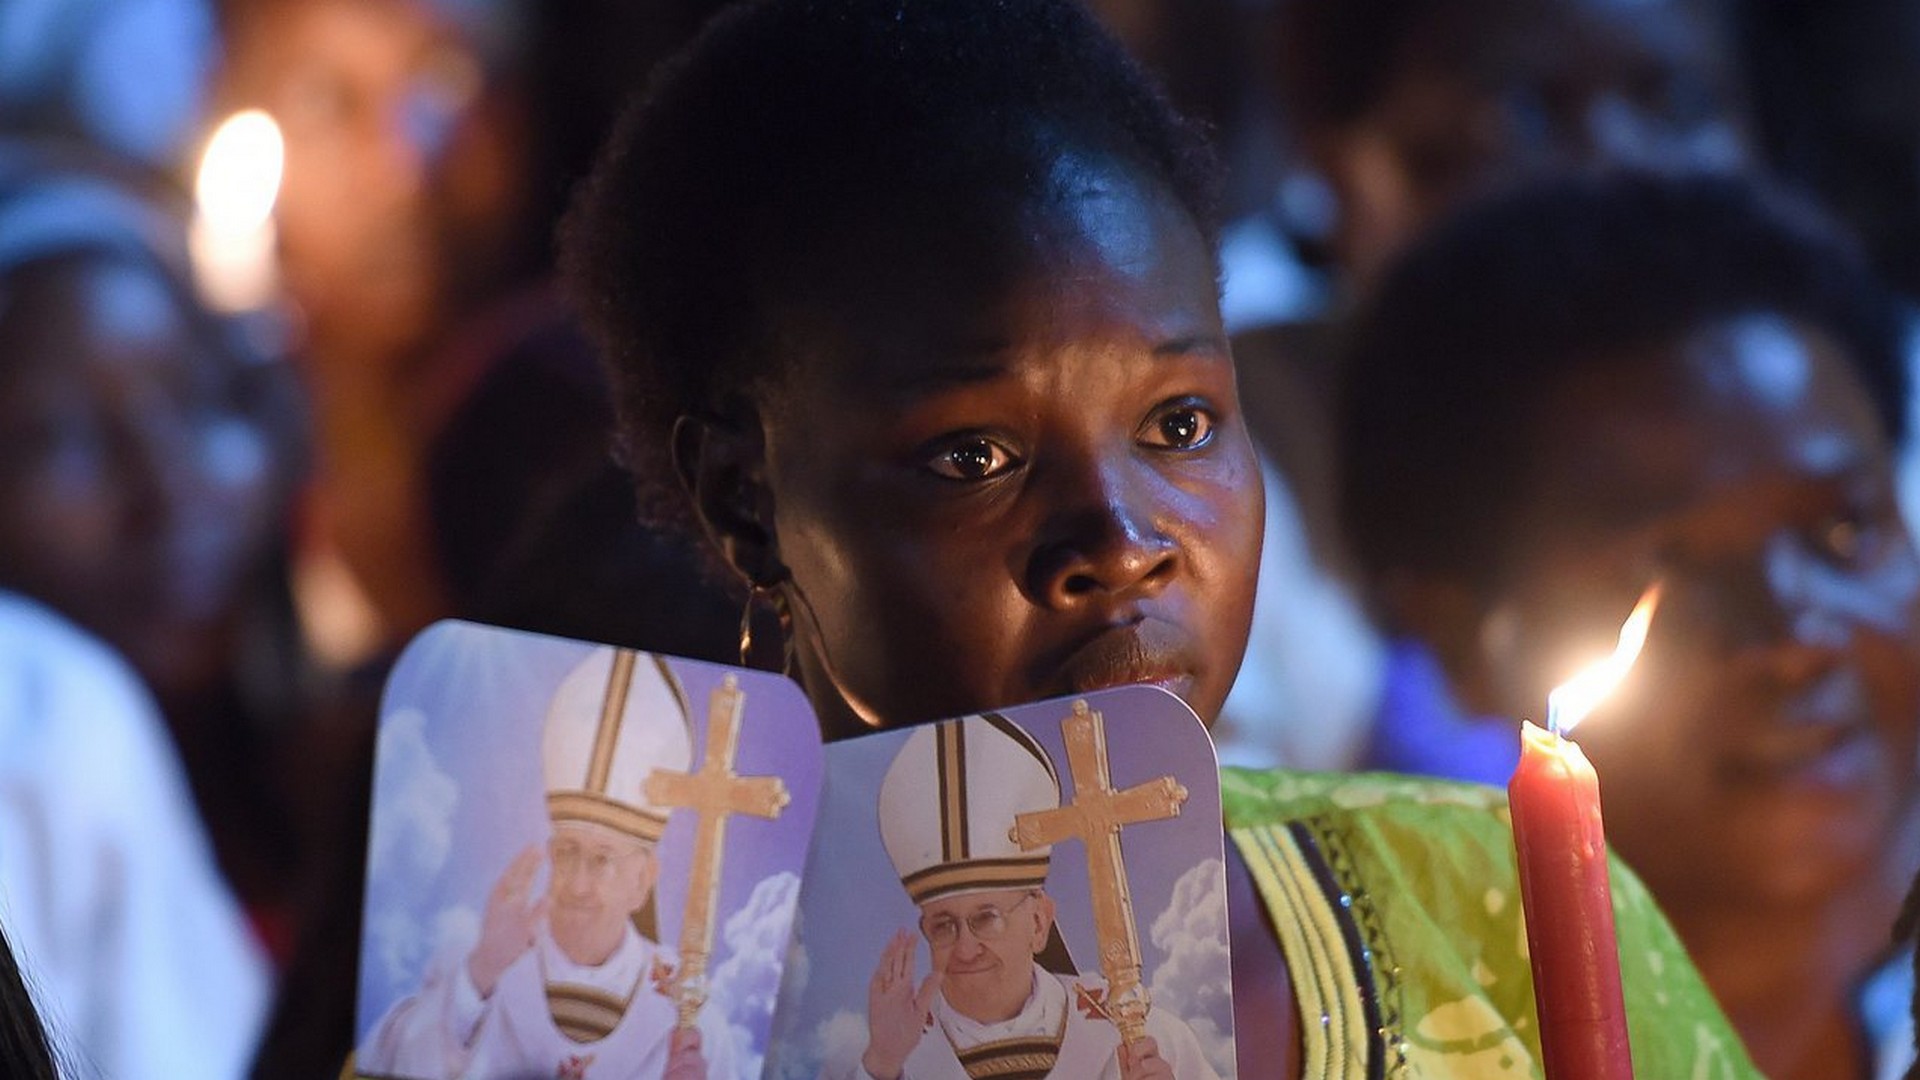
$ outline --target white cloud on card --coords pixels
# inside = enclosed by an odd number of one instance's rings
[[[389,715],[379,730],[374,798],[375,813],[370,828],[369,874],[378,882],[419,886],[431,881],[445,864],[452,845],[452,818],[459,794],[457,784],[439,765],[425,738],[426,715],[416,709],[401,709]]]
[[[424,938],[416,919],[402,908],[387,907],[368,914],[366,932],[377,971],[384,984],[391,989],[417,982],[421,964],[425,958]]]
[[[1230,958],[1228,953],[1223,865],[1219,860],[1207,860],[1191,868],[1177,880],[1168,908],[1153,921],[1149,939],[1166,954],[1152,975],[1149,988],[1154,1009],[1165,1009],[1184,1020],[1193,1031],[1210,1063],[1225,1078],[1236,1074],[1231,1028]]]
[[[760,1039],[755,1033],[766,1031],[780,990],[782,960],[789,955],[788,945],[799,891],[799,875],[783,870],[757,882],[746,904],[728,918],[721,931],[728,957],[713,971],[712,981],[734,1042],[735,1060],[741,1064],[743,1075],[761,1075]]]

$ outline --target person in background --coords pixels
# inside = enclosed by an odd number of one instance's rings
[[[1628,610],[1651,583],[1662,591],[1649,638],[1630,683],[1578,731],[1604,785],[1609,842],[1645,879],[1764,1071],[1777,1080],[1874,1076],[1905,1062],[1905,1040],[1886,1038],[1870,983],[1887,958],[1885,934],[1920,854],[1920,563],[1893,496],[1893,453],[1906,433],[1904,360],[1895,308],[1858,253],[1809,210],[1733,178],[1668,179],[1633,173],[1548,183],[1469,210],[1423,239],[1386,278],[1355,324],[1342,425],[1344,517],[1385,626],[1424,644],[1438,660],[1448,698],[1388,695],[1370,760],[1380,766],[1502,782],[1519,756],[1513,721],[1469,718],[1540,716],[1551,687],[1610,650]]]
[[[517,182],[525,119],[482,46],[494,5],[472,5],[473,24],[424,0],[234,0],[220,8],[226,48],[214,95],[220,111],[260,107],[277,121],[285,140],[285,169],[274,211],[280,273],[300,331],[294,349],[314,412],[315,469],[299,549],[303,612],[322,656],[341,669],[379,657],[447,611],[444,583],[431,551],[423,494],[423,444],[472,373],[438,358],[449,328],[495,291],[518,242],[509,225],[525,194]]]
[[[720,0],[517,4],[387,0],[226,0],[220,10],[229,43],[216,95],[222,108],[264,107],[287,135],[287,173],[276,215],[289,300],[305,329],[295,360],[315,400],[318,477],[302,501],[306,523],[295,550],[300,611],[321,662],[350,672],[368,707],[347,718],[356,740],[338,739],[356,782],[338,785],[318,914],[296,961],[259,1069],[275,1079],[315,1074],[350,1049],[373,702],[387,662],[410,633],[447,616],[720,662],[738,657],[739,602],[686,538],[647,525],[609,448],[613,409],[598,361],[552,284],[551,238],[557,217],[613,119],[653,64],[692,35]],[[764,611],[759,641],[776,641]]]
[[[1396,252],[1460,202],[1496,188],[1571,167],[1632,164],[1675,170],[1738,168],[1747,160],[1743,111],[1719,26],[1707,4],[1686,0],[1289,0],[1276,6],[1270,62],[1280,118],[1297,157],[1294,187],[1322,192],[1310,246],[1329,277],[1323,308],[1275,325],[1235,328],[1234,346],[1251,430],[1270,468],[1269,537],[1247,671],[1222,717],[1227,740],[1272,745],[1289,765],[1342,769],[1356,764],[1380,693],[1426,667],[1426,657],[1380,643],[1352,594],[1355,570],[1337,519],[1335,491],[1340,464],[1330,421],[1340,378],[1338,343],[1348,315]]]
[[[133,672],[104,646],[52,612],[14,593],[0,592],[0,918],[27,984],[38,988],[40,1012],[75,1075],[131,1080],[245,1077],[271,995],[269,966],[217,869],[165,726]],[[14,1030],[15,1017],[3,1016],[0,1029]]]
[[[328,634],[322,650],[345,661],[381,660],[435,618],[463,617],[711,658],[724,657],[734,617],[702,618],[693,558],[635,525],[606,524],[623,489],[607,451],[610,410],[593,355],[551,287],[551,232],[612,118],[655,61],[689,37],[719,0],[624,4],[441,3],[434,0],[227,0],[222,11],[229,44],[218,87],[222,107],[261,106],[279,121],[287,138],[287,170],[276,215],[286,287],[305,331],[297,353],[315,404],[317,467],[302,550],[307,611],[363,610],[360,634]],[[687,629],[605,604],[604,580],[621,576],[688,593]],[[714,612],[734,607],[717,586]]]
[[[256,352],[234,324],[210,313],[194,293],[184,251],[184,216],[167,210],[163,188],[142,186],[146,174],[74,148],[0,139],[0,433],[0,506],[0,586],[35,597],[106,640],[130,662],[163,709],[224,872],[281,956],[295,933],[295,876],[303,851],[292,798],[276,779],[280,750],[298,734],[305,692],[281,559],[286,509],[299,459],[297,407],[282,365]]]
[[[40,598],[100,635],[129,660],[161,707],[176,748],[167,768],[183,767],[220,868],[275,958],[288,961],[308,919],[314,850],[326,846],[338,784],[333,759],[314,752],[314,702],[332,693],[306,661],[287,586],[285,547],[288,496],[305,462],[305,416],[296,389],[262,326],[214,316],[195,292],[184,244],[189,207],[181,186],[192,172],[217,45],[213,13],[204,0],[22,0],[0,22],[0,384],[6,454],[0,461],[0,495],[9,511],[0,522],[0,580]],[[165,943],[127,941],[111,948],[164,950]],[[168,1056],[170,1074],[205,1071]],[[142,921],[143,933],[168,933],[164,920]],[[171,815],[157,814],[155,830],[171,828]],[[215,1039],[211,1057],[224,1060],[226,1045]],[[297,783],[282,770],[297,762]]]

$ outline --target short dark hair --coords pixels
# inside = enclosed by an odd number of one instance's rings
[[[1558,178],[1471,206],[1433,231],[1391,270],[1355,324],[1346,346],[1340,428],[1342,522],[1357,559],[1370,579],[1405,570],[1482,587],[1492,584],[1509,526],[1525,492],[1504,479],[1528,456],[1526,417],[1540,394],[1571,371],[1622,352],[1669,343],[1715,320],[1771,312],[1818,330],[1840,345],[1893,441],[1904,438],[1907,390],[1903,323],[1892,297],[1871,274],[1860,251],[1807,205],[1747,180],[1723,176],[1679,177],[1616,173]]]
[[[1182,204],[1209,245],[1216,239],[1217,167],[1203,140],[1088,13],[1071,0],[756,0],[722,12],[686,52],[662,67],[640,104],[624,116],[562,230],[562,261],[573,299],[596,337],[610,372],[619,419],[618,451],[637,476],[647,514],[680,518],[689,509],[668,464],[671,427],[680,415],[714,413],[726,393],[745,393],[774,370],[783,344],[777,304],[807,265],[883,215],[917,223],[941,221],[954,204],[976,208],[1039,191],[1063,146],[1108,156],[1157,181]]]

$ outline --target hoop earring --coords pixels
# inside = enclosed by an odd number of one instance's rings
[[[751,624],[755,601],[760,591],[760,586],[750,585],[739,623],[738,650],[740,667],[750,667],[749,658],[753,642],[752,628]]]
[[[795,644],[792,628],[791,610],[783,594],[777,587],[755,583],[750,585],[739,626],[739,649],[740,667],[750,667],[750,655],[753,643],[752,624],[754,609],[757,601],[764,601],[777,618],[782,647],[781,674],[793,678],[795,669]]]

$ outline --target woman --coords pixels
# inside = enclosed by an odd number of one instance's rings
[[[790,622],[795,670],[831,738],[1125,683],[1158,682],[1210,719],[1217,714],[1245,647],[1259,543],[1261,497],[1218,310],[1210,159],[1201,143],[1078,6],[1059,0],[774,0],[733,9],[662,75],[616,135],[569,226],[565,252],[578,300],[603,341],[620,409],[620,446],[659,515],[699,525],[726,563]],[[1295,926],[1284,875],[1262,854],[1251,879],[1235,864],[1240,1052],[1251,1075],[1304,1064],[1288,1033],[1294,989],[1272,931]],[[1397,956],[1392,1001],[1410,1000],[1332,1063],[1318,1027],[1302,1034],[1316,1076],[1405,1056],[1448,987],[1485,1002],[1461,956],[1444,954],[1444,978],[1412,947]],[[1236,840],[1259,848],[1294,805],[1325,795],[1310,783],[1279,793],[1249,777],[1229,785],[1229,802],[1251,812]],[[1696,1030],[1647,1020],[1647,1074],[1686,1074]],[[1731,1041],[1690,971],[1667,987],[1678,1014]],[[1665,950],[1665,925],[1633,915],[1623,934]],[[1440,1045],[1424,1064],[1431,1076],[1474,1067]],[[1508,1060],[1526,1066],[1525,1017],[1510,1014]],[[1498,825],[1487,804],[1473,797],[1474,820]],[[1301,1011],[1323,1007],[1312,982]],[[1525,987],[1524,966],[1497,974]],[[1415,908],[1393,898],[1387,921]]]
[[[1436,775],[1509,774],[1519,751],[1512,722],[1464,719],[1462,711],[1511,716],[1538,710],[1567,656],[1602,655],[1634,599],[1654,575],[1664,584],[1645,657],[1580,740],[1606,784],[1609,842],[1643,874],[1755,1058],[1774,1079],[1886,1076],[1905,1068],[1911,1049],[1877,1018],[1888,927],[1919,857],[1920,563],[1894,497],[1894,454],[1907,429],[1906,347],[1897,309],[1856,252],[1804,209],[1739,180],[1625,175],[1544,184],[1471,210],[1421,241],[1356,323],[1345,439],[1348,525],[1388,626],[1404,636],[1396,657],[1421,657],[1436,677],[1395,680],[1376,726],[1373,761]],[[1470,731],[1479,759],[1433,750],[1458,748]]]

